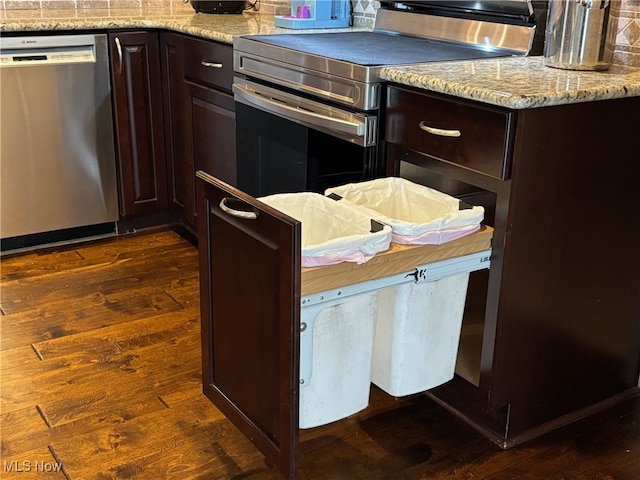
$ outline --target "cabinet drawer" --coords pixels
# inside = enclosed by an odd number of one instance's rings
[[[387,100],[385,141],[425,154],[502,180],[509,176],[509,157],[511,112],[481,108],[464,103],[448,100],[395,87],[390,87]]]
[[[229,91],[231,91],[233,76],[233,51],[232,46],[218,43],[211,41],[190,38],[185,41],[184,47],[185,51],[185,76],[189,79],[196,82],[205,84]]]

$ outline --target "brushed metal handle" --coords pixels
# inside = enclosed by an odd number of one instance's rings
[[[118,74],[122,76],[123,68],[123,54],[121,42],[120,43],[119,37],[115,37],[114,41],[115,41],[117,51],[118,55]]]
[[[448,130],[450,129],[442,129],[434,127],[428,126],[423,120],[419,124],[419,128],[428,133],[439,136],[450,137],[461,137],[461,131],[454,129]]]
[[[219,206],[222,211],[235,217],[244,219],[253,220],[257,219],[257,213],[255,212],[242,211],[234,209],[226,205],[227,197],[224,197],[220,202]]]
[[[259,107],[268,112],[273,113],[287,119],[291,119],[304,122],[312,125],[325,127],[343,133],[350,135],[355,135],[361,137],[365,135],[366,125],[361,122],[344,120],[317,113],[310,110],[288,105],[281,99],[275,100],[253,93],[246,87],[237,84],[233,86],[234,93],[237,97],[236,99],[243,103]]]
[[[202,60],[201,63],[202,66],[210,68],[223,68],[223,63],[211,62],[204,60]]]

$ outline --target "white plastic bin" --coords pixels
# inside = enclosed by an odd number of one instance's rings
[[[330,423],[356,413],[368,406],[370,390],[370,371],[372,358],[378,293],[374,291],[316,303],[301,308],[301,321],[299,423],[300,428],[309,428]],[[288,194],[278,194],[258,199],[300,221],[302,225],[302,266],[326,265],[346,261],[362,263],[377,253],[389,249],[391,237],[391,228],[376,222],[373,229],[371,218],[362,212],[318,194],[304,192]]]
[[[380,290],[371,373],[371,381],[389,394],[399,397],[431,389],[452,379],[454,374],[469,276],[469,272],[457,272],[450,276],[429,282],[403,284]],[[393,242],[407,244],[441,244],[477,231],[485,215],[482,207],[461,208],[459,199],[400,178],[391,177],[328,189],[325,194],[341,197],[340,201],[355,207],[392,227]]]
[[[409,283],[380,290],[371,373],[371,381],[383,390],[391,395],[398,397],[428,390],[451,380],[454,374],[463,316],[469,273],[461,273],[435,281],[417,284]]]
[[[299,402],[299,428],[310,428],[326,424],[345,418],[362,410],[368,406],[370,391],[370,371],[372,359],[378,292],[373,291],[352,296],[341,301],[319,306],[319,312],[312,307],[302,309],[301,322],[306,324],[306,329],[301,334],[301,380]],[[308,318],[315,316],[314,321],[309,322]]]

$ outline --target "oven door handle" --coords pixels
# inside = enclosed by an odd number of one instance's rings
[[[360,137],[364,137],[366,130],[366,125],[361,122],[356,122],[335,118],[308,110],[289,105],[283,101],[276,101],[270,98],[256,94],[243,85],[233,84],[233,90],[237,100],[243,103],[257,107],[270,113],[273,113],[282,117],[295,120],[315,126],[337,131],[349,135],[354,135]]]

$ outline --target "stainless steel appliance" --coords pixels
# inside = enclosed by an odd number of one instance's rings
[[[432,1],[414,2],[381,2],[373,31],[248,36],[234,40],[234,69],[237,75],[233,87],[236,104],[238,187],[255,196],[287,191],[322,190],[343,183],[373,178],[385,173],[383,146],[380,141],[380,111],[383,95],[383,82],[379,74],[383,66],[426,62],[541,53],[545,29],[537,27],[546,19],[547,3],[522,0],[498,1]]]
[[[106,35],[57,35],[53,36],[21,36],[0,38],[0,102],[2,106],[0,128],[0,235],[2,239],[2,251],[61,240],[66,236],[84,236],[113,232],[118,215],[113,126]],[[84,233],[68,229],[87,228]]]
[[[575,70],[605,70],[609,68],[613,55],[613,48],[616,31],[616,18],[610,15],[611,5],[610,0],[551,0],[549,10],[549,17],[546,33],[546,41],[544,53],[544,64],[551,67]]]

